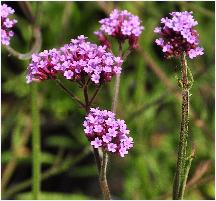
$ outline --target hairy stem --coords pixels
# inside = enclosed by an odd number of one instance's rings
[[[114,95],[112,103],[112,112],[115,112],[117,109],[118,100],[119,94],[120,80],[120,74],[117,74],[116,77],[114,89]]]
[[[188,173],[190,168],[191,167],[187,165],[187,142],[188,134],[189,114],[189,89],[188,72],[188,68],[186,58],[186,54],[184,53],[181,59],[182,67],[182,108],[181,125],[180,136],[178,150],[178,154],[176,170],[174,182],[173,187],[173,199],[177,200],[182,199],[183,199],[186,183]]]
[[[108,158],[108,154],[104,149],[103,151],[103,156],[101,165],[100,176],[99,180],[101,189],[103,194],[104,200],[110,200],[111,198],[109,189],[106,177],[107,168]]]
[[[114,112],[115,114],[117,107],[119,94],[120,80],[120,74],[117,74],[116,77],[114,89],[114,94],[112,102],[112,112]],[[119,56],[122,57],[122,44],[119,40]]]
[[[195,149],[193,149],[189,157],[186,158],[185,167],[184,172],[185,170],[184,175],[181,187],[179,193],[180,197],[181,195],[180,199],[183,200],[183,198],[186,186],[188,176],[192,161],[194,157],[195,151]]]
[[[40,150],[40,127],[39,112],[37,100],[37,84],[35,83],[33,83],[31,87],[31,91],[32,117],[32,138],[33,156],[33,199],[37,200],[39,199],[40,189],[40,155],[41,157]]]

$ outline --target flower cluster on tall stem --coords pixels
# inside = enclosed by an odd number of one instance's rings
[[[112,116],[116,113],[119,93],[120,83],[120,74],[117,74],[116,77],[114,89],[114,93],[112,103],[112,112],[108,111],[101,111],[101,115],[105,118],[105,122],[100,123],[101,132],[97,132],[98,125],[96,124],[96,128],[94,128],[95,125],[89,124],[89,121],[86,121],[84,125],[86,127],[85,132],[92,145],[98,147],[102,147],[103,153],[103,158],[102,156],[100,175],[99,179],[101,186],[102,191],[105,199],[110,199],[110,195],[106,175],[108,160],[108,152],[113,152],[123,157],[133,145],[133,140],[131,137],[127,137],[127,131],[125,132],[123,141],[121,140],[122,136],[121,130],[120,128],[120,133],[117,127],[118,123],[114,120],[116,119],[109,118],[106,120],[108,112]],[[101,25],[98,31],[94,32],[101,44],[107,46],[112,52],[112,44],[108,37],[115,38],[119,45],[118,56],[122,58],[125,61],[130,52],[138,47],[138,41],[144,27],[141,25],[141,21],[138,16],[133,15],[126,10],[122,11],[115,9],[111,13],[108,17],[99,21]],[[127,40],[129,45],[127,50],[123,53],[123,46]],[[110,125],[111,121],[113,122],[113,126]],[[126,129],[126,125],[121,124]],[[92,126],[93,126],[93,130],[91,132]],[[92,140],[91,135],[93,138]],[[91,111],[90,114],[91,117]]]
[[[189,91],[193,83],[193,77],[190,69],[187,64],[187,56],[191,59],[200,55],[204,55],[203,48],[198,46],[199,44],[198,35],[197,31],[192,28],[198,24],[198,22],[194,20],[191,12],[183,11],[185,12],[173,12],[169,14],[173,17],[171,19],[167,18],[161,18],[161,26],[155,28],[154,32],[158,33],[161,37],[154,42],[161,47],[165,57],[168,58],[174,57],[176,58],[180,58],[182,76],[181,79],[177,79],[182,90],[182,104],[181,125],[179,139],[178,153],[176,169],[175,177],[173,185],[173,199],[183,199],[186,186],[187,179],[192,161],[194,156],[195,149],[188,146],[188,138],[189,114],[190,96]]]

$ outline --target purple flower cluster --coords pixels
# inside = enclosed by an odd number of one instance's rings
[[[138,16],[133,15],[129,12],[126,10],[121,11],[117,9],[113,10],[109,17],[101,20],[99,22],[101,25],[100,30],[95,32],[95,36],[96,34],[100,40],[104,39],[106,34],[110,36],[115,37],[120,40],[123,41],[126,39],[128,39],[131,46],[131,47],[136,48],[138,39],[144,28],[145,27],[141,26],[141,21]],[[107,41],[105,40],[104,40],[100,42]]]
[[[174,12],[170,13],[171,17],[171,20],[167,17],[161,19],[161,26],[155,28],[154,32],[159,34],[161,37],[155,41],[157,45],[159,45],[164,53],[166,58],[174,57],[178,57],[182,55],[184,51],[191,59],[199,55],[203,55],[203,48],[197,46],[199,45],[198,35],[197,31],[192,28],[198,24],[198,22],[193,19],[192,12],[183,11],[185,12]]]
[[[58,73],[63,76],[69,80],[79,80],[83,78],[83,76],[89,76],[89,77],[93,83],[98,84],[104,81],[110,81],[113,75],[120,74],[121,72],[121,65],[123,61],[120,57],[116,57],[111,53],[106,51],[106,46],[98,46],[95,44],[86,41],[86,37],[82,35],[76,39],[72,39],[71,42],[58,49],[46,50],[38,54],[32,54],[32,60],[28,68],[27,83],[38,80],[55,79]]]
[[[13,19],[9,19],[9,16],[15,12],[14,9],[13,9],[5,4],[1,5],[1,43],[4,45],[8,45],[10,44],[10,40],[13,35],[14,35],[14,32],[11,30],[15,24],[16,22],[17,24],[17,20]]]
[[[90,142],[91,140],[91,145],[95,148],[102,148],[107,151],[109,152],[116,153],[122,157],[126,154],[128,154],[128,150],[133,147],[133,138],[128,136],[129,132],[126,125],[124,120],[117,119],[115,118],[115,114],[110,111],[104,110],[100,110],[97,108],[91,108],[89,113],[85,118],[84,124],[83,124],[85,129],[84,130],[87,137]]]

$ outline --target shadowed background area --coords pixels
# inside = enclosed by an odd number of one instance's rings
[[[108,168],[108,181],[113,199],[171,199],[172,185],[175,170],[178,138],[180,128],[181,96],[181,91],[177,86],[176,74],[180,74],[180,68],[179,61],[174,59],[167,60],[163,58],[160,48],[155,45],[154,41],[157,37],[153,32],[154,28],[159,25],[160,19],[173,11],[193,11],[194,18],[200,23],[196,27],[200,36],[200,46],[204,47],[204,55],[187,62],[193,73],[195,81],[191,91],[191,113],[189,131],[190,139],[195,144],[196,152],[189,176],[185,199],[214,199],[214,111],[215,91],[214,87],[215,29],[215,2],[134,2],[29,2],[33,13],[37,13],[42,35],[42,50],[46,49],[57,48],[70,41],[70,39],[82,34],[88,37],[90,41],[98,43],[93,32],[99,28],[99,20],[107,16],[114,8],[125,9],[140,17],[145,28],[140,39],[140,47],[130,55],[124,64],[121,79],[119,102],[117,112],[118,117],[125,120],[134,140],[134,147],[125,158],[111,156]],[[41,199],[101,199],[95,162],[83,130],[84,112],[51,80],[38,84],[39,90],[38,99],[40,108],[42,155],[42,188]],[[32,158],[31,131],[30,87],[25,80],[26,71],[29,61],[21,61],[13,57],[2,47],[1,59],[2,79],[2,131],[1,142],[2,199],[31,199],[31,162]],[[18,21],[14,29],[15,35],[11,41],[11,46],[21,52],[28,52],[32,42],[31,24],[31,17],[27,11],[21,8],[17,2],[5,2],[15,10],[15,17]],[[96,98],[95,105],[105,109],[110,109],[113,93],[114,79],[103,87]],[[76,84],[69,82],[65,82],[77,96],[82,97],[82,92]]]

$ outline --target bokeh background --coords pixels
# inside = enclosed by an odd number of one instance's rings
[[[34,15],[37,11],[38,19],[42,34],[42,46],[41,50],[59,47],[70,41],[70,39],[82,34],[88,37],[90,41],[98,43],[96,38],[92,33],[100,27],[98,21],[103,18],[115,8],[125,9],[140,17],[145,28],[140,40],[140,48],[133,52],[124,64],[121,80],[120,95],[117,116],[125,120],[135,141],[134,147],[124,159],[114,156],[110,158],[108,170],[108,181],[114,199],[171,199],[172,185],[175,169],[178,138],[180,126],[180,114],[181,110],[180,93],[175,76],[180,73],[179,60],[165,60],[160,50],[154,43],[156,36],[153,32],[154,28],[159,24],[161,17],[167,16],[170,11],[193,11],[195,19],[199,22],[197,29],[200,35],[200,42],[205,50],[205,54],[188,62],[194,76],[195,81],[191,91],[191,114],[189,130],[190,138],[196,146],[196,156],[192,164],[185,199],[214,199],[214,114],[215,110],[214,103],[215,91],[214,87],[215,29],[215,2],[104,2],[28,2]],[[38,99],[40,112],[42,153],[42,190],[41,199],[101,199],[94,157],[89,149],[89,143],[84,135],[82,124],[84,117],[84,113],[52,80],[38,84],[39,90]],[[22,61],[11,56],[3,46],[1,49],[2,111],[1,162],[2,183],[4,187],[1,194],[3,199],[31,199],[31,162],[32,158],[31,137],[31,126],[30,87],[25,81],[26,71],[29,61]],[[7,2],[8,5],[15,9],[15,17],[18,21],[15,30],[15,35],[11,41],[11,46],[21,52],[28,52],[31,45],[32,32],[28,12],[16,2]],[[110,109],[113,92],[114,80],[103,87],[96,99],[95,104],[102,108]],[[82,97],[82,91],[72,82],[69,86],[77,96]]]

